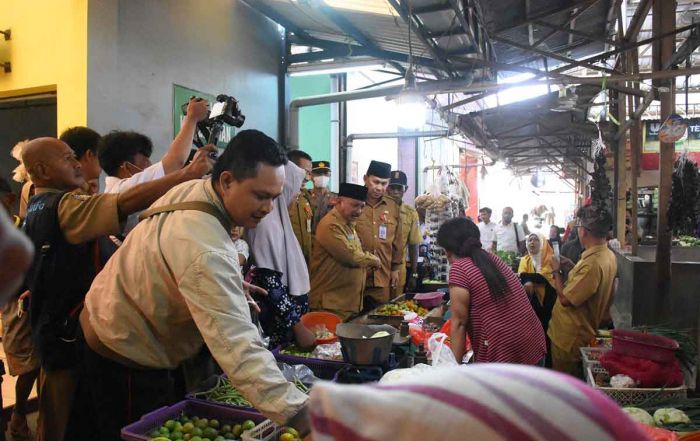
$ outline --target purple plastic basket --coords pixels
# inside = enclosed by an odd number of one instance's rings
[[[439,292],[421,293],[415,295],[414,300],[418,302],[421,306],[425,308],[430,309],[434,308],[438,306],[442,303],[445,292]]]
[[[141,417],[139,421],[133,423],[121,429],[121,439],[125,441],[147,441],[151,438],[147,434],[163,425],[167,420],[176,418],[184,413],[190,416],[197,416],[210,419],[213,418],[220,420],[222,424],[226,423],[241,422],[248,419],[254,421],[256,425],[267,419],[262,414],[223,406],[208,402],[189,400],[183,400],[171,406],[167,406],[151,412]]]
[[[326,380],[332,380],[337,372],[341,369],[351,365],[345,362],[326,360],[282,354],[281,351],[284,347],[277,347],[272,352],[277,361],[286,363],[292,365],[298,365],[300,364],[309,367],[316,377]]]

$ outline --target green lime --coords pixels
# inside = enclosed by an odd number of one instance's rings
[[[193,436],[189,433],[185,433],[183,436],[183,441],[190,441],[192,437]]]
[[[166,437],[160,436],[157,437],[153,438],[152,437],[151,441],[170,441],[170,439]]]
[[[237,437],[232,433],[230,432],[223,432],[223,437],[226,439],[233,439]]]
[[[195,425],[200,428],[204,429],[204,428],[208,427],[208,419],[204,418],[201,418]]]
[[[203,429],[203,437],[212,439],[218,436],[218,431],[215,429],[210,427],[206,427],[208,428]]]
[[[200,418],[198,416],[194,416],[191,420],[192,422],[196,424],[196,422],[198,422]]]
[[[185,433],[190,433],[192,432],[194,428],[194,424],[191,422],[186,422],[182,427],[182,432]]]
[[[244,431],[251,430],[257,425],[251,420],[245,420],[242,425],[242,430]]]
[[[170,436],[171,440],[182,440],[183,438],[183,433],[180,431],[173,431]]]
[[[167,422],[163,425],[171,431],[174,429],[176,423],[173,419],[166,421]]]
[[[175,424],[174,428],[171,430],[175,431],[179,431],[182,432],[183,430],[183,424],[181,422],[177,421]]]
[[[218,436],[212,441],[225,441],[225,438],[222,436]]]
[[[161,434],[159,430],[160,429],[154,429],[149,435],[150,438],[155,438],[160,436]]]
[[[237,424],[233,427],[232,432],[233,434],[235,438],[241,437],[240,436],[243,430],[242,427],[242,425],[238,424]]]
[[[169,435],[170,432],[168,428],[164,426],[160,427],[159,431],[161,435]]]
[[[213,428],[218,429],[220,425],[219,421],[215,419],[211,419],[209,422],[209,427]]]
[[[201,437],[203,434],[203,432],[201,428],[197,427],[194,427],[191,433],[193,436],[194,437]]]
[[[226,433],[231,432],[232,429],[230,425],[228,424],[226,424],[222,426],[220,430],[221,432]]]
[[[299,438],[299,434],[297,430],[292,427],[285,427],[283,431],[283,433],[287,433],[292,434],[295,438]]]
[[[194,436],[189,440],[192,441],[202,441],[202,438],[199,436]]]

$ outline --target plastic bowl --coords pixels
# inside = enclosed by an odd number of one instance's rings
[[[669,338],[641,332],[614,329],[612,332],[612,351],[618,354],[666,363],[673,361],[675,356],[675,352],[679,346],[678,342]]]
[[[442,303],[445,292],[439,292],[420,293],[415,295],[414,300],[418,302],[420,306],[430,309],[434,308],[438,306]]]
[[[397,332],[396,328],[388,325],[366,325],[344,323],[337,325],[336,332],[341,344],[341,348],[345,361],[357,365],[384,365],[388,359],[391,353],[394,336]],[[369,338],[378,331],[386,331],[389,335],[383,337]]]
[[[332,313],[320,311],[316,312],[311,312],[307,313],[301,317],[301,321],[307,328],[312,329],[319,326],[324,325],[327,330],[335,334],[337,325],[342,323],[342,319],[338,316]],[[327,344],[336,342],[338,340],[336,336],[325,338],[316,338],[316,344]]]

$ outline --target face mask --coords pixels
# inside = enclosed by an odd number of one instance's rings
[[[326,188],[330,180],[330,176],[315,176],[313,177],[314,187],[317,188]]]

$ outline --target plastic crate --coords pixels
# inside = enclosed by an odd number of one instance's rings
[[[277,347],[272,352],[277,361],[286,363],[292,365],[298,365],[300,364],[309,367],[316,377],[326,380],[331,380],[335,376],[336,372],[345,367],[349,366],[349,364],[345,362],[319,359],[285,354],[281,353],[282,347]]]
[[[597,385],[595,381],[596,376],[604,376],[604,381],[608,382],[610,378],[609,373],[598,363],[591,363],[586,370],[587,382],[591,387],[604,393],[622,406],[636,406],[642,404],[651,404],[668,400],[687,399],[687,386],[683,386],[672,388],[622,388],[602,387]]]
[[[604,347],[581,347],[580,350],[583,369],[584,375],[588,366],[594,363],[599,363],[600,357],[606,352],[610,350],[610,348]]]
[[[153,411],[141,417],[139,421],[133,423],[121,429],[121,439],[125,441],[147,441],[151,438],[147,434],[163,425],[167,420],[176,418],[184,413],[190,416],[197,416],[210,419],[214,418],[219,420],[223,423],[236,422],[241,422],[244,420],[251,420],[258,424],[262,423],[266,418],[258,413],[222,406],[208,402],[189,400],[186,399],[171,406],[167,406]]]

